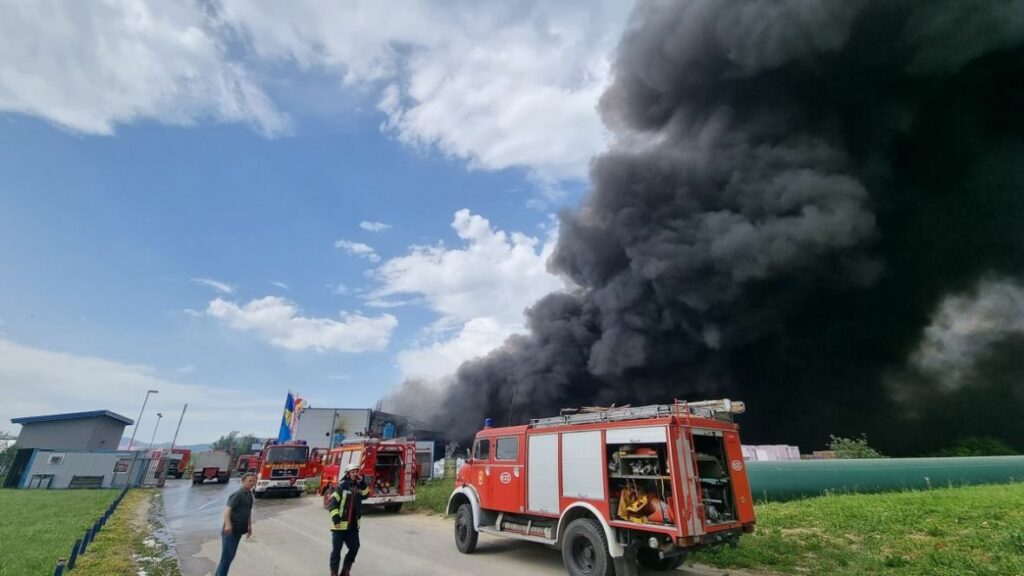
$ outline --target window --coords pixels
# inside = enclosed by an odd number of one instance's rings
[[[50,454],[47,462],[51,465],[58,465],[62,463],[65,456],[65,453],[54,453]]]
[[[475,444],[473,458],[475,460],[488,460],[490,456],[490,439],[478,439]]]
[[[497,439],[495,447],[495,460],[518,460],[519,445],[517,437],[506,437]]]

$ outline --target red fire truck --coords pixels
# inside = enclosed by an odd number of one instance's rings
[[[317,477],[320,471],[320,464],[310,458],[310,450],[305,441],[294,441],[280,442],[270,439],[260,453],[257,471],[257,480],[254,492],[255,497],[262,497],[271,494],[284,494],[299,497],[304,491],[305,480]]]
[[[529,425],[495,428],[488,425],[476,435],[469,462],[460,470],[446,513],[455,515],[455,543],[460,552],[473,553],[480,532],[559,546],[570,575],[626,576],[636,574],[637,562],[654,570],[672,570],[681,564],[690,549],[736,544],[742,533],[754,531],[754,509],[737,427],[731,417],[744,411],[742,402],[716,400],[665,405],[584,410],[574,414],[533,420]]]
[[[258,470],[259,455],[255,454],[244,454],[239,456],[236,461],[235,472],[240,475],[250,472],[254,473]]]
[[[415,487],[418,476],[415,441],[405,439],[383,440],[372,438],[345,440],[342,446],[330,450],[324,457],[320,490],[326,506],[334,486],[339,479],[339,474],[352,462],[357,462],[371,493],[362,502],[367,505],[382,506],[386,512],[398,512],[404,503],[415,501]]]

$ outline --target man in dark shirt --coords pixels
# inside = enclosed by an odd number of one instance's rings
[[[256,479],[254,474],[248,473],[242,477],[242,487],[231,495],[224,510],[222,537],[222,554],[216,572],[216,576],[227,576],[231,564],[234,558],[240,541],[243,534],[251,538],[252,532],[251,512],[254,498],[252,492]]]
[[[331,576],[350,576],[350,571],[360,547],[358,528],[358,522],[361,515],[361,502],[370,492],[360,472],[360,466],[357,462],[347,465],[343,476],[332,495],[328,507],[332,523],[332,550],[329,560]],[[341,572],[339,574],[340,554],[344,545],[348,547]]]

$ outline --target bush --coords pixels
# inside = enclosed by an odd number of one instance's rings
[[[951,446],[943,449],[933,454],[934,456],[947,457],[990,456],[1013,455],[1017,455],[1018,451],[1013,448],[1000,439],[992,437],[979,437],[973,436],[959,439]]]
[[[887,458],[869,445],[865,434],[861,434],[860,438],[847,438],[830,435],[830,440],[828,444],[828,449],[835,452],[835,457],[841,459]]]
[[[304,494],[318,494],[320,486],[320,476],[316,476],[318,477],[310,478],[305,480],[304,489]]]

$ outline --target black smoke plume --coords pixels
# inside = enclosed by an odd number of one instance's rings
[[[1024,2],[992,0],[674,0],[639,3],[621,40],[614,63],[614,79],[599,107],[617,142],[591,165],[592,190],[577,210],[562,214],[559,242],[549,267],[577,283],[578,292],[549,295],[527,310],[528,330],[485,358],[464,364],[445,393],[440,421],[457,438],[473,434],[487,415],[502,423],[557,414],[560,407],[727,397],[746,400],[749,412],[742,419],[745,442],[797,443],[806,448],[820,447],[830,434],[868,434],[873,443],[894,454],[926,450],[966,433],[994,434],[1019,445],[1024,441],[1024,358],[1019,331],[1009,330],[983,351],[966,383],[951,389],[912,361],[944,299],[970,293],[982,280],[1013,283],[1024,271]],[[985,411],[1019,415],[985,419]]]

